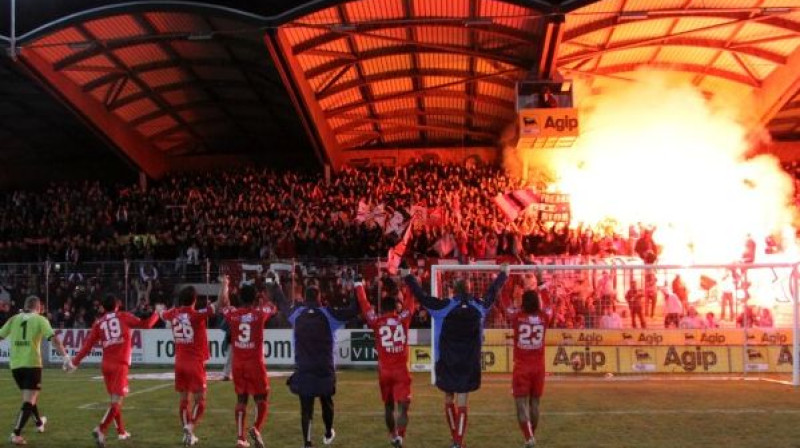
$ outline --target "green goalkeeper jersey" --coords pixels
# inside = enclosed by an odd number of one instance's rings
[[[39,314],[31,313],[20,313],[9,319],[0,331],[0,338],[9,339],[10,359],[10,369],[30,367],[42,367],[41,344],[43,338],[48,340],[55,334],[48,320]]]

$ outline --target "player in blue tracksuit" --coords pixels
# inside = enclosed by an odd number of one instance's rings
[[[287,383],[291,391],[299,396],[301,407],[301,425],[305,448],[313,446],[311,439],[311,421],[313,417],[314,399],[319,396],[325,430],[323,445],[331,445],[336,434],[333,428],[334,412],[333,398],[336,381],[334,360],[335,332],[359,314],[357,301],[353,300],[350,308],[338,309],[320,305],[320,291],[318,285],[314,284],[306,288],[304,301],[290,306],[280,288],[273,288],[273,300],[288,319],[294,329],[295,371]],[[268,282],[278,277],[270,272]]]
[[[467,401],[468,393],[479,389],[481,381],[481,354],[484,320],[508,276],[508,266],[504,264],[502,270],[487,291],[483,299],[474,297],[471,293],[469,279],[458,279],[455,284],[455,296],[450,299],[440,299],[426,295],[414,276],[409,275],[408,269],[402,269],[401,274],[420,304],[428,310],[434,321],[435,327],[434,337],[436,342],[434,356],[437,387],[445,393],[445,411],[453,442],[452,448],[462,448],[467,425]]]

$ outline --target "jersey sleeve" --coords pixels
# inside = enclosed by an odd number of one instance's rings
[[[92,328],[88,336],[84,341],[84,343],[79,352],[73,359],[74,366],[78,366],[83,359],[88,355],[92,348],[99,340],[99,327],[96,323],[92,325]]]
[[[417,304],[413,297],[409,294],[403,294],[403,309],[400,315],[401,319],[404,324],[409,324],[413,318],[417,308]]]
[[[143,319],[138,318],[130,313],[125,312],[120,314],[120,319],[127,324],[130,328],[140,328],[148,329],[153,327],[156,323],[158,319],[158,313],[153,313],[150,317]]]
[[[177,314],[177,310],[175,308],[171,308],[171,309],[166,310],[161,313],[161,319],[168,322],[172,320],[176,315]]]
[[[38,316],[41,323],[42,335],[45,340],[49,340],[56,335],[48,319],[43,316]]]
[[[372,327],[375,325],[377,318],[376,314],[373,308],[369,302],[367,298],[366,294],[364,290],[363,284],[357,283],[354,289],[357,300],[361,311],[368,325]]]
[[[424,307],[430,311],[443,309],[447,307],[451,300],[440,300],[434,297],[426,295],[414,276],[409,275],[404,278],[405,283],[407,284],[413,295],[420,303]]]

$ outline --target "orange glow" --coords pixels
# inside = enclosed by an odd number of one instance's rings
[[[747,235],[751,234],[762,252],[764,238],[771,233],[783,234],[792,224],[795,211],[791,204],[793,189],[791,178],[783,171],[774,157],[764,155],[748,158],[748,129],[737,121],[738,108],[712,106],[697,89],[685,84],[675,85],[652,73],[639,73],[639,80],[592,99],[594,104],[590,110],[581,110],[582,133],[573,149],[508,154],[505,161],[518,171],[522,165],[549,172],[560,190],[571,195],[573,226],[581,222],[591,225],[610,219],[616,221],[619,232],[626,236],[628,226],[640,223],[657,226],[656,241],[665,246],[660,262],[680,263],[727,262],[740,259]]]

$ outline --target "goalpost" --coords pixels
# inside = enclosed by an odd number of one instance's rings
[[[635,374],[678,373],[689,375],[712,374],[729,378],[754,378],[800,386],[800,309],[798,305],[798,263],[678,265],[643,265],[639,259],[619,257],[596,260],[591,264],[577,264],[574,257],[550,257],[539,264],[510,266],[510,275],[487,318],[484,339],[483,367],[485,371],[511,371],[513,351],[509,339],[512,332],[505,322],[499,305],[503,296],[518,304],[523,290],[536,287],[543,290],[558,317],[547,333],[547,371],[553,373]],[[452,282],[458,278],[469,278],[474,296],[481,297],[501,269],[499,265],[486,264],[464,265],[438,264],[431,267],[430,295],[441,298],[452,297]],[[665,299],[672,291],[676,275],[685,286],[684,317],[692,309],[698,312],[698,318],[707,321],[707,314],[712,312],[720,327],[697,328],[697,320],[680,317],[678,328],[665,328]],[[630,311],[637,311],[636,299],[630,305],[625,296],[631,289],[638,290],[646,328],[633,328]],[[435,323],[431,320],[431,362],[436,363]],[[621,328],[603,328],[607,322],[621,322]],[[431,366],[431,382],[435,383],[435,365]]]

